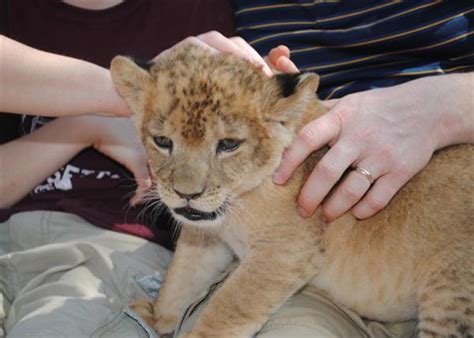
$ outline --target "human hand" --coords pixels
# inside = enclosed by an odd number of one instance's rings
[[[280,46],[272,50],[269,55],[268,64],[256,50],[252,47],[242,38],[237,36],[235,37],[228,38],[216,31],[211,31],[199,35],[186,38],[169,49],[164,51],[158,55],[155,59],[165,55],[175,48],[187,44],[194,44],[206,49],[213,53],[221,52],[230,53],[236,56],[249,61],[261,68],[263,72],[269,76],[272,76],[274,72],[271,68],[280,72],[293,72],[298,71],[296,67],[289,58],[290,54],[288,48],[284,46]]]
[[[295,64],[291,61],[290,56],[290,51],[288,47],[284,45],[279,45],[271,50],[268,55],[266,59],[267,62],[274,71],[274,72],[289,73],[295,73],[299,72],[299,71]]]
[[[133,173],[137,186],[136,194],[130,200],[130,204],[134,205],[142,201],[147,190],[151,186],[151,182],[147,167],[147,157],[143,146],[139,139],[132,121],[130,118],[118,118],[94,116],[80,116],[75,118],[83,126],[87,135],[88,141],[95,149],[123,165]]]
[[[299,212],[303,217],[310,216],[323,201],[323,215],[329,223],[352,208],[353,215],[361,219],[370,217],[386,206],[398,190],[411,178],[426,165],[433,153],[440,145],[437,136],[440,122],[443,118],[442,110],[435,105],[442,105],[436,97],[437,93],[424,84],[414,81],[389,88],[371,90],[349,95],[339,100],[331,100],[332,107],[326,114],[303,127],[293,144],[286,150],[281,163],[274,176],[274,182],[278,184],[285,183],[297,167],[314,151],[326,145],[331,147],[313,170],[303,187],[298,198]],[[328,194],[342,177],[345,171],[351,168],[360,170],[351,170],[328,198]]]

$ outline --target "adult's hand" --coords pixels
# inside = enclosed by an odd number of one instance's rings
[[[386,206],[395,194],[403,185],[426,165],[435,150],[451,144],[474,142],[474,123],[472,93],[474,86],[474,77],[472,73],[422,78],[393,87],[367,91],[349,95],[339,100],[332,100],[332,107],[327,114],[311,122],[302,128],[293,144],[285,152],[280,166],[274,176],[274,183],[284,184],[295,170],[310,153],[328,144],[330,149],[316,166],[301,190],[298,200],[300,214],[304,217],[309,216],[323,202],[323,214],[328,221],[332,221],[350,209],[355,216],[362,219],[373,215]],[[352,168],[357,170],[351,170],[335,189],[334,193],[328,198],[328,193],[339,182],[345,171]]]
[[[276,48],[271,52],[272,56],[268,63],[264,59],[259,53],[242,38],[237,36],[228,38],[216,31],[212,31],[198,35],[186,38],[169,49],[162,52],[156,58],[164,56],[172,50],[177,47],[188,44],[194,44],[206,49],[213,53],[223,52],[232,54],[243,59],[250,61],[260,68],[269,76],[273,75],[275,70],[280,72],[297,71],[297,68],[289,58],[289,52],[288,48],[284,46],[280,46]],[[279,65],[277,65],[277,60],[279,60]]]
[[[130,203],[133,205],[143,200],[145,194],[151,183],[147,167],[147,157],[143,146],[138,137],[131,118],[115,118],[95,116],[83,116],[77,117],[81,124],[87,126],[89,143],[98,151],[120,163],[133,173],[137,186],[136,194],[131,198]]]

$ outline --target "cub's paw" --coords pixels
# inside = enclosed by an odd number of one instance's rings
[[[154,328],[160,335],[163,335],[172,333],[175,329],[178,323],[178,316],[176,315],[168,314],[164,314],[158,318],[155,323]]]
[[[139,299],[129,303],[129,307],[142,317],[148,325],[152,327],[154,327],[156,323],[156,319],[154,315],[154,306],[152,301],[148,299]]]

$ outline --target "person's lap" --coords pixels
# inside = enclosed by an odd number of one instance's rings
[[[73,215],[55,212],[28,212],[15,215],[8,221],[0,224],[0,323],[9,337],[151,337],[156,336],[151,328],[141,321],[127,306],[130,301],[138,298],[155,296],[166,267],[171,257],[170,251],[136,237],[100,229]],[[355,314],[334,304],[314,288],[306,288],[292,298],[276,313],[269,320],[257,336],[262,338],[301,337],[407,337],[413,335],[414,322],[387,325],[365,321]],[[188,330],[207,302],[203,302],[182,324],[182,330]]]
[[[128,302],[136,298],[153,296],[171,256],[169,251],[145,240],[132,236],[104,230],[96,227],[73,215],[55,212],[29,212],[15,215],[8,221],[0,225],[0,322],[9,337],[147,337],[154,334],[146,331],[147,327],[138,322],[133,313],[128,310]]]
[[[353,312],[332,302],[320,291],[310,286],[305,288],[293,296],[274,314],[270,318],[260,331],[256,334],[256,338],[296,338],[300,337],[327,338],[369,337],[374,338],[409,338],[415,335],[415,321],[410,321],[391,324],[365,320]],[[180,333],[190,330],[209,301],[210,295],[204,300],[197,300],[196,304],[198,304],[180,324]]]

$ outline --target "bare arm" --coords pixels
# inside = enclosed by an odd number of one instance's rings
[[[95,114],[107,116],[129,116],[131,113],[128,106],[115,90],[109,70],[86,61],[42,51],[29,47],[4,36],[0,35],[0,111],[22,114],[49,116],[65,116],[89,114]],[[272,74],[269,67],[253,48],[240,38],[236,37],[230,39],[217,32],[210,32],[194,37],[189,37],[180,43],[194,43],[213,51],[228,52],[249,60],[260,66],[268,75]],[[291,61],[286,57],[286,63],[292,65]]]
[[[311,122],[302,129],[294,143],[289,147],[275,176],[275,183],[282,184],[287,180],[298,165],[313,151],[327,144],[331,145],[331,149],[317,165],[302,189],[299,198],[301,215],[309,215],[321,204],[329,192],[342,176],[345,170],[353,166],[362,167],[370,173],[374,182],[357,171],[352,171],[340,184],[333,195],[322,206],[325,215],[330,222],[352,208],[352,213],[359,218],[367,218],[385,207],[398,190],[428,163],[434,151],[449,145],[464,143],[474,143],[474,73],[464,73],[421,78],[400,85],[352,94],[338,100],[331,100],[332,107],[327,114]]]
[[[0,208],[12,206],[84,148],[91,146],[127,167],[134,175],[138,185],[137,195],[132,199],[132,203],[138,202],[149,182],[144,150],[136,135],[134,128],[128,118],[104,118],[97,116],[70,116],[57,119],[28,135],[0,146]],[[103,115],[128,115],[129,110],[125,103],[116,93],[108,70],[84,61],[48,53],[33,49],[0,35],[0,111],[50,116],[82,114],[93,113]],[[229,52],[254,62],[271,73],[263,60],[246,42],[239,38],[228,39],[216,32],[211,32],[186,39],[181,43],[195,43],[211,50]],[[285,58],[288,51],[279,53]]]
[[[90,114],[95,114],[115,116],[130,116],[129,108],[116,92],[113,86],[109,70],[85,61],[64,56],[48,53],[32,48],[0,35],[0,111],[49,116],[56,116]]]
[[[51,122],[32,133],[11,142],[0,146],[0,208],[5,208],[11,206],[25,196],[46,178],[66,163],[75,155],[83,149],[87,147],[87,140],[81,135],[82,131],[81,128],[70,128],[68,119],[58,119]]]
[[[137,193],[132,199],[132,203],[138,202],[149,183],[148,172],[146,166],[146,156],[142,146],[136,135],[134,126],[129,118],[115,118],[95,116],[76,116],[59,118],[47,124],[31,133],[20,138],[0,146],[0,208],[6,208],[13,205],[29,193],[45,179],[68,162],[83,149],[92,146],[99,151],[127,167],[133,173],[138,185]]]

